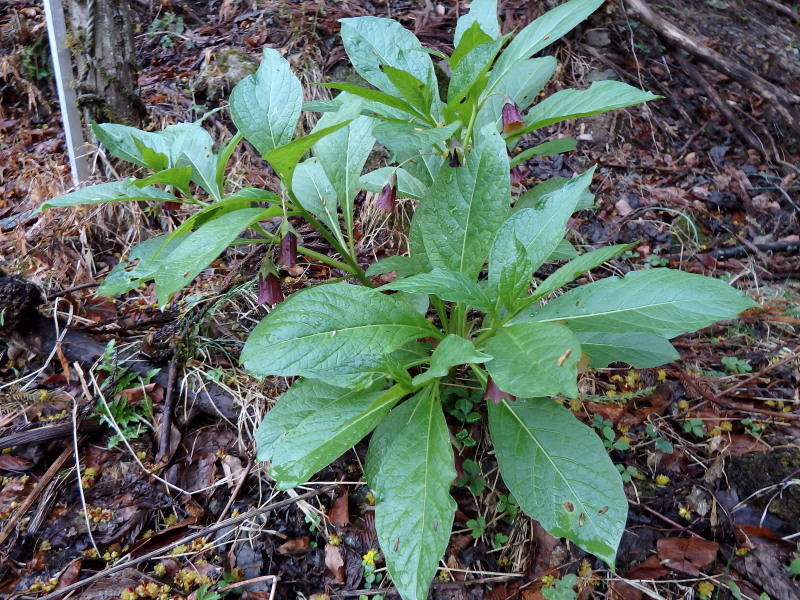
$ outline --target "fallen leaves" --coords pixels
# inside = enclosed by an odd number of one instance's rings
[[[685,538],[677,537],[658,539],[657,544],[658,557],[667,568],[691,576],[700,576],[700,569],[709,565],[715,560],[720,545],[715,542],[692,537]]]

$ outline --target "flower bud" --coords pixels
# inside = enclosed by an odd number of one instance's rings
[[[503,400],[515,401],[516,397],[501,390],[493,381],[491,377],[488,377],[487,383],[483,400],[492,400],[495,404],[499,404]]]
[[[463,148],[458,140],[454,139],[448,143],[449,153],[449,166],[453,168],[458,168],[464,164],[464,152]]]
[[[297,236],[291,231],[286,233],[281,241],[280,248],[279,263],[287,267],[294,267],[298,261],[296,260],[297,254]]]
[[[257,300],[258,304],[267,304],[273,306],[284,300],[284,295],[281,289],[279,279],[275,274],[270,272],[266,277],[259,273],[258,288],[258,296]]]
[[[394,212],[397,193],[396,177],[394,172],[392,172],[386,183],[381,190],[376,205],[378,209],[388,212]]]
[[[504,103],[502,110],[503,135],[508,135],[512,134],[520,130],[524,127],[525,123],[519,108],[511,97],[505,96]]]

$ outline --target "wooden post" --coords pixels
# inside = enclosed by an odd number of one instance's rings
[[[45,16],[52,59],[63,124],[73,181],[76,186],[86,179],[88,175],[88,161],[85,154],[84,139],[77,103],[76,93],[72,85],[74,80],[70,53],[66,45],[66,28],[63,7],[60,0],[44,0]]]

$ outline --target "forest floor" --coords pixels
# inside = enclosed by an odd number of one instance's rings
[[[185,213],[123,205],[35,213],[41,202],[72,189],[40,4],[32,0],[5,3],[0,19],[0,264],[14,282],[34,310],[25,330],[0,330],[0,597],[38,597],[92,577],[72,598],[257,597],[281,600],[393,596],[388,580],[366,584],[363,557],[377,545],[368,491],[362,483],[363,442],[293,493],[278,492],[263,466],[254,460],[254,430],[287,382],[246,376],[236,360],[247,332],[267,311],[258,304],[253,257],[235,253],[217,262],[184,291],[184,309],[160,313],[151,284],[114,299],[94,297],[93,288],[135,243],[178,226]],[[797,600],[800,571],[800,255],[800,143],[768,102],[708,66],[681,67],[684,57],[627,14],[620,2],[611,2],[569,36],[545,50],[561,63],[546,93],[613,77],[662,95],[660,102],[545,128],[529,145],[568,134],[578,138],[578,149],[570,155],[529,160],[527,187],[554,176],[572,176],[597,162],[596,206],[570,221],[570,239],[581,248],[637,241],[634,249],[586,278],[667,266],[726,279],[762,304],[763,308],[674,341],[683,358],[660,369],[634,370],[620,364],[582,376],[574,414],[603,434],[625,480],[631,511],[614,572],[570,544],[553,538],[508,503],[482,424],[449,419],[452,432],[473,441],[461,451],[468,474],[453,491],[459,507],[451,543],[431,590],[435,599],[715,598]],[[308,83],[346,75],[346,58],[337,39],[338,18],[371,14],[397,18],[427,45],[448,52],[458,2],[236,0],[150,3],[133,2],[137,23],[141,92],[153,128],[193,119],[225,103],[234,69],[214,62],[233,48],[239,63],[258,59],[264,45],[279,49]],[[793,94],[800,94],[800,28],[797,21],[757,0],[661,0],[656,9],[698,40]],[[372,198],[364,198],[359,219],[365,263],[403,249],[403,219],[379,217]],[[242,144],[235,155],[233,182],[278,190],[277,180],[249,145]],[[504,32],[541,15],[544,2],[500,2]],[[318,264],[281,272],[285,294],[330,277]],[[94,183],[131,172],[94,149]],[[225,109],[205,121],[217,142],[232,137],[233,127]],[[747,143],[708,95],[709,84],[758,144]],[[108,401],[126,440],[97,415],[100,395]],[[192,321],[177,350],[168,342],[187,318]],[[327,253],[324,242],[301,228],[307,246]],[[453,388],[451,401],[475,399],[470,389]],[[308,97],[320,97],[326,89],[308,85]]]

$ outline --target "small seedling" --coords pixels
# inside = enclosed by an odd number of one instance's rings
[[[683,427],[684,433],[691,434],[701,438],[704,437],[705,433],[704,425],[702,420],[698,418],[689,418],[683,423]]]
[[[486,533],[487,524],[484,516],[480,516],[475,519],[467,520],[466,526],[471,529],[471,534],[473,538],[478,539]]]
[[[721,359],[721,363],[728,372],[735,374],[740,374],[747,373],[752,371],[752,367],[745,361],[736,357],[730,356],[726,356]]]
[[[540,591],[546,600],[575,600],[577,597],[577,593],[574,589],[578,582],[576,574],[568,574],[554,581],[553,587],[545,587]]]
[[[482,493],[486,485],[486,479],[481,476],[481,466],[473,460],[467,459],[462,462],[462,468],[464,475],[460,476],[456,481],[456,485],[467,486],[473,495],[478,496]]]
[[[656,449],[666,454],[670,454],[674,451],[672,444],[665,438],[661,434],[652,424],[648,424],[646,428],[646,435],[652,439],[653,439],[654,443]]]

